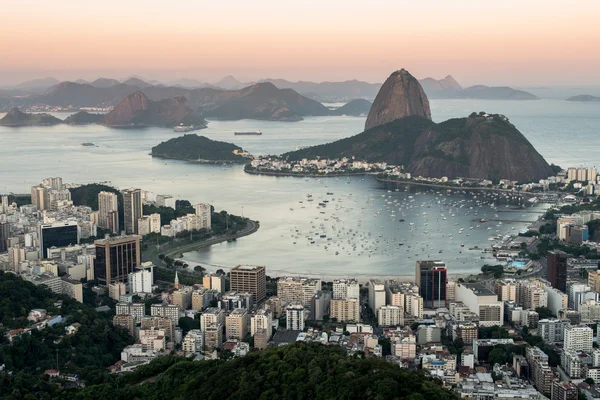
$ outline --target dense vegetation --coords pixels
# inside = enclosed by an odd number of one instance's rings
[[[80,111],[66,118],[64,122],[67,124],[71,124],[75,125],[82,124],[91,124],[98,123],[98,124],[102,123],[105,114],[91,113],[84,111]]]
[[[5,371],[0,371],[0,398],[29,398],[35,393],[47,394],[41,398],[58,394],[59,388],[49,384],[46,377],[42,376],[44,370],[58,368],[65,373],[76,373],[89,384],[103,383],[111,378],[105,368],[120,359],[120,353],[124,346],[133,343],[133,339],[126,331],[112,326],[107,315],[97,313],[93,307],[80,303],[68,297],[56,295],[45,287],[34,285],[12,274],[0,272],[0,316],[3,326],[0,330],[3,336],[5,330],[20,327],[24,327],[28,324],[26,317],[32,308],[44,308],[52,315],[61,315],[67,319],[65,324],[60,323],[41,330],[32,329],[30,336],[26,334],[14,338],[11,345],[3,338],[0,347],[0,365],[5,364]],[[76,322],[82,325],[73,336],[65,336],[65,326]]]
[[[246,162],[247,158],[233,153],[234,150],[243,151],[240,147],[233,144],[209,139],[203,136],[199,136],[195,134],[187,134],[161,143],[152,148],[151,155],[153,156],[190,161],[237,162]]]
[[[74,205],[80,205],[92,207],[92,210],[98,210],[98,194],[103,191],[115,193],[117,194],[118,210],[120,229],[121,231],[124,226],[124,220],[123,197],[122,193],[117,189],[111,186],[96,183],[81,185],[80,187],[69,189],[71,193],[71,199]]]
[[[192,362],[170,357],[161,358],[131,374],[127,374],[119,378],[119,387],[115,382],[86,388],[79,394],[79,398],[146,399],[190,399],[194,398],[213,399],[369,399],[407,399],[416,400],[427,399],[448,400],[457,398],[452,392],[442,387],[441,383],[425,376],[423,372],[404,369],[380,359],[345,356],[340,348],[313,343],[297,343],[288,346],[271,348],[229,361],[220,360]]]
[[[63,121],[49,114],[45,113],[34,114],[30,113],[25,113],[16,108],[12,108],[3,118],[0,119],[0,125],[9,126],[27,126],[50,125],[54,125],[62,123]]]

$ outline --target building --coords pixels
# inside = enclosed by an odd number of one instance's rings
[[[204,203],[200,203],[195,205],[195,214],[199,217],[200,221],[200,225],[199,229],[204,229],[211,230],[211,225],[212,205]]]
[[[201,330],[204,331],[206,330],[206,327],[213,323],[216,323],[222,326],[225,324],[225,315],[223,311],[215,307],[211,307],[206,309],[204,313],[201,314],[200,320]]]
[[[281,277],[277,283],[277,295],[283,302],[290,303],[301,303],[306,307],[310,307],[314,295],[321,290],[321,280],[317,279],[297,277]]]
[[[130,334],[131,336],[135,336],[135,326],[134,319],[132,315],[115,315],[113,318],[113,325],[122,327],[127,330]]]
[[[40,258],[45,259],[48,255],[47,250],[50,248],[55,247],[59,248],[79,244],[78,225],[76,221],[70,221],[66,222],[60,222],[49,224],[41,224],[39,229],[40,251]]]
[[[538,321],[537,333],[545,342],[550,343],[562,343],[564,340],[564,336],[565,328],[570,325],[570,321],[565,319],[543,319]]]
[[[244,308],[248,310],[252,309],[254,304],[253,299],[253,295],[248,292],[227,292],[217,302],[217,306],[221,309],[227,312],[232,310],[236,308]]]
[[[331,297],[331,292],[327,291],[323,291],[319,290],[311,299],[310,309],[311,311],[311,319],[317,321],[322,321],[324,316],[329,314],[330,305]]]
[[[141,322],[145,315],[145,304],[141,303],[118,303],[116,306],[116,315],[131,315],[134,319],[134,323],[138,323]]]
[[[398,306],[382,306],[377,309],[378,324],[383,327],[398,326],[404,325],[404,313],[402,307]]]
[[[175,326],[178,326],[179,322],[180,314],[180,308],[178,305],[170,304],[151,304],[151,316],[164,317],[168,318],[172,321]]]
[[[486,288],[481,284],[458,283],[456,287],[456,300],[461,302],[468,307],[471,312],[479,316],[479,324],[482,326],[502,326],[504,322],[504,316],[503,303],[499,301],[497,295],[490,290]]]
[[[138,336],[138,340],[142,345],[144,350],[157,351],[164,351],[166,347],[166,335],[164,330],[160,329],[152,328],[147,329],[140,329]]]
[[[368,283],[369,306],[375,315],[377,315],[377,310],[382,306],[386,306],[386,295],[385,286],[383,282],[375,279],[371,279]]]
[[[187,334],[184,339],[182,343],[182,350],[186,356],[194,354],[200,354],[204,347],[204,334],[201,330],[195,329],[191,329]]]
[[[250,321],[250,333],[253,337],[259,330],[263,329],[267,337],[267,341],[271,338],[272,330],[273,316],[271,310],[265,309],[259,309],[251,316]]]
[[[418,339],[418,345],[424,345],[430,343],[441,343],[441,328],[433,326],[428,326],[422,325],[418,327],[417,335]]]
[[[141,237],[137,235],[109,237],[104,239],[96,240],[94,243],[96,247],[96,257],[94,263],[94,271],[95,277],[101,284],[108,285],[114,282],[127,282],[130,273],[134,273],[141,264],[141,256],[140,245]]]
[[[270,339],[270,330],[265,329],[261,328],[262,329],[257,329],[257,330],[253,336],[254,338],[254,348],[259,350],[263,350],[267,348],[268,347],[268,343]]]
[[[461,339],[465,345],[472,345],[473,341],[478,339],[478,325],[474,323],[464,323],[456,326],[453,332],[453,339]]]
[[[223,343],[223,328],[222,324],[216,323],[209,323],[203,331],[204,333],[204,346],[207,351],[211,351],[221,347]]]
[[[193,288],[188,286],[184,286],[179,289],[172,292],[173,298],[172,304],[178,305],[181,310],[185,310],[191,307],[192,297]]]
[[[528,347],[526,350],[526,358],[530,368],[530,376],[537,390],[545,396],[551,397],[552,387],[552,381],[554,380],[555,376],[551,368],[548,363],[549,358],[548,358],[547,354],[542,351],[537,347]]]
[[[588,285],[593,291],[598,292],[600,293],[600,270],[595,269],[597,270],[594,270],[588,271]]]
[[[547,278],[553,288],[566,292],[567,288],[566,281],[567,283],[567,254],[561,251],[550,251],[547,257]]]
[[[499,301],[517,301],[517,285],[515,280],[511,279],[507,279],[501,280],[495,282],[494,290],[497,295]]]
[[[128,277],[128,281],[129,291],[132,294],[143,293],[147,294],[152,293],[152,288],[154,285],[154,266],[150,263],[145,263],[140,266],[142,267],[133,272],[129,273]]]
[[[138,234],[138,220],[143,216],[141,190],[139,189],[127,189],[122,191],[123,197],[124,223],[124,227],[126,234]]]
[[[266,270],[264,266],[238,265],[230,270],[230,290],[240,292],[249,292],[253,294],[256,303],[262,302],[266,295]]]
[[[423,299],[424,303],[424,307],[433,309],[446,306],[446,295],[447,273],[446,264],[439,260],[432,260],[428,261],[417,261],[416,266],[416,272],[415,281],[419,288],[419,294]]]
[[[341,299],[354,298],[358,299],[360,296],[360,287],[358,281],[351,279],[337,279],[333,281],[332,294],[332,299]]]
[[[0,222],[0,253],[3,253],[8,251],[8,240],[10,236],[10,226],[8,222]]]
[[[127,288],[126,284],[119,282],[115,282],[110,284],[106,287],[108,287],[109,297],[117,301],[121,300],[121,296],[125,296],[127,293]]]
[[[286,330],[303,331],[304,329],[306,316],[304,306],[301,304],[291,304],[286,307]]]
[[[222,294],[225,292],[225,276],[218,274],[210,273],[203,276],[203,281],[202,285],[204,288],[211,289],[215,290]]]
[[[114,233],[119,233],[118,205],[117,194],[110,192],[103,191],[98,194],[98,205],[99,213],[98,211],[99,226],[109,229]]]
[[[236,308],[229,313],[226,317],[226,339],[239,339],[241,340],[245,338],[248,332],[248,313],[246,309],[242,308]]]
[[[360,322],[360,300],[353,298],[349,298],[347,299],[332,299],[330,303],[330,317],[331,319],[335,318],[338,322]]]
[[[567,325],[564,329],[564,350],[585,351],[589,352],[593,351],[593,331],[590,327],[582,325]]]
[[[165,317],[161,317],[156,316],[152,317],[143,317],[141,320],[141,329],[148,329],[152,328],[164,330],[166,337],[171,341],[175,341],[175,325],[172,319]]]
[[[551,400],[578,400],[578,393],[577,386],[572,382],[563,381],[557,380],[552,381]]]
[[[161,231],[161,217],[159,213],[154,213],[149,215],[149,229],[150,233],[160,233]]]

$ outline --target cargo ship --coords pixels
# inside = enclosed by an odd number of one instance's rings
[[[251,131],[241,132],[234,132],[234,135],[262,135],[262,132],[259,130],[255,131]]]

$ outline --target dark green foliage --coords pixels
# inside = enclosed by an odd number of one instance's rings
[[[479,339],[493,339],[508,338],[509,336],[508,331],[502,327],[495,326],[487,327],[483,327],[479,326]]]
[[[77,188],[72,188],[68,190],[71,192],[71,198],[74,205],[90,206],[93,210],[98,210],[98,194],[103,191],[115,193],[118,195],[119,208],[122,208],[122,196],[119,190],[111,186],[95,183],[83,185]]]
[[[540,320],[550,318],[556,318],[556,316],[548,307],[542,306],[544,307],[539,307],[534,310],[539,314],[539,318]]]
[[[563,169],[559,166],[554,164],[550,164],[550,168],[553,170],[554,174],[557,174],[561,172],[562,170]]]
[[[200,321],[196,319],[193,319],[189,317],[183,317],[179,319],[179,326],[182,330],[184,336],[188,332],[193,329],[200,329]]]
[[[9,194],[8,197],[9,204],[12,204],[14,201],[17,205],[18,206],[27,205],[31,204],[31,195],[29,194],[17,195],[19,194]]]
[[[102,123],[105,114],[91,113],[84,111],[80,111],[66,118],[64,122],[67,124],[71,124],[75,125],[82,124],[93,124],[97,123],[98,124]]]
[[[297,343],[288,346],[271,348],[262,352],[257,352],[225,362],[220,360],[193,362],[167,357],[163,360],[156,360],[139,372],[121,377],[118,390],[114,384],[106,384],[99,387],[88,387],[79,393],[79,398],[98,398],[103,394],[111,392],[124,399],[188,399],[199,398],[212,400],[229,399],[378,399],[428,399],[445,400],[456,399],[455,394],[441,386],[440,382],[427,377],[422,371],[410,371],[380,359],[370,358],[346,357],[338,347],[326,346],[316,343]],[[155,362],[165,363],[164,367],[171,365],[166,370],[156,367]],[[141,381],[146,381],[141,385],[136,384]]]
[[[163,142],[152,148],[151,154],[154,156],[191,161],[203,160],[210,161],[224,161],[245,162],[249,159],[232,153],[235,150],[243,151],[240,147],[233,144],[209,139],[203,136],[199,136],[195,134],[188,134],[183,136],[171,139],[167,141]]]
[[[504,268],[502,265],[491,265],[485,264],[481,269],[482,273],[487,275],[488,274],[492,274],[497,280],[497,278],[501,278],[503,274]]]

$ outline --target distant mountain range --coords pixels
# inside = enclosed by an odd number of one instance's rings
[[[600,102],[600,97],[598,97],[590,95],[576,95],[578,96],[573,96],[566,99],[567,101],[578,102]]]

